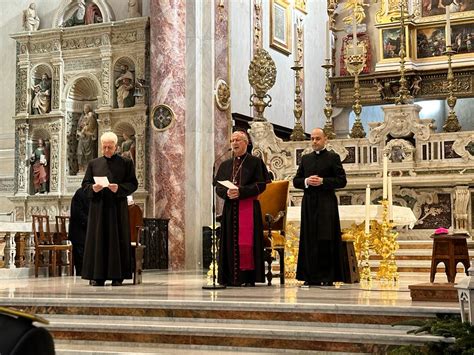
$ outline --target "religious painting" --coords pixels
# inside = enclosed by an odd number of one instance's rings
[[[175,119],[175,115],[173,111],[168,105],[160,104],[154,108],[151,115],[151,119],[153,127],[158,131],[162,131],[166,130],[170,128]]]
[[[287,55],[291,53],[291,8],[288,0],[271,0],[270,7],[270,46],[275,49]]]
[[[452,49],[456,51],[458,55],[459,54],[466,53],[470,53],[474,52],[474,23],[455,25],[451,27]]]
[[[383,29],[381,34],[382,44],[381,49],[382,47],[382,59],[386,59],[399,58],[399,55],[401,43],[401,35],[400,37],[401,32],[400,28],[393,28],[391,29]]]
[[[444,26],[439,26],[437,27],[433,27],[421,29],[417,29],[416,35],[417,51],[417,58],[426,58],[439,56],[443,55],[446,49],[445,30]]]
[[[421,0],[421,13],[422,17],[434,16],[439,15],[445,15],[446,11],[445,7],[443,4],[443,0]],[[465,12],[474,10],[474,0],[454,0],[450,5],[450,14]]]

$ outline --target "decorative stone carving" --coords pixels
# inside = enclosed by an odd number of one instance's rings
[[[466,233],[468,230],[468,209],[470,197],[470,193],[467,186],[456,186],[454,193],[454,209],[453,213],[454,219],[454,231],[460,233]]]
[[[408,141],[403,139],[393,139],[387,143],[383,150],[384,154],[388,156],[392,163],[412,162],[414,158],[415,147]]]
[[[378,143],[385,140],[388,135],[397,138],[409,137],[412,133],[416,139],[424,140],[428,140],[432,131],[433,123],[420,120],[419,116],[420,106],[416,105],[399,105],[397,106],[383,106],[385,120],[381,123],[371,124],[372,129],[370,130],[369,137],[369,143]]]
[[[218,79],[216,83],[215,94],[215,98],[217,106],[219,110],[223,111],[227,110],[230,106],[230,88],[228,84],[222,79]]]
[[[474,139],[471,135],[471,137],[467,136],[468,137],[463,137],[455,140],[452,146],[453,149],[455,153],[459,155],[465,161],[470,161],[468,160],[474,161],[474,155],[466,148],[470,145],[468,144],[473,144],[474,140]]]
[[[17,71],[16,90],[16,114],[22,113],[26,113],[27,107],[27,68],[21,68]]]

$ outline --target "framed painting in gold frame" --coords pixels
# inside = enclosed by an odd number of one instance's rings
[[[289,1],[285,0],[270,0],[270,47],[271,47],[287,55],[291,53],[291,9]]]
[[[446,49],[445,26],[443,25],[436,25],[432,26],[427,26],[416,28],[416,59],[423,62],[438,61],[443,56]],[[470,22],[451,24],[451,38],[452,48],[455,52],[454,57],[459,58],[472,58],[474,51],[474,22],[472,19]]]
[[[446,20],[446,11],[442,2],[442,0],[414,0],[413,5],[413,14],[415,15],[414,20],[417,23],[433,23],[433,22]],[[462,19],[469,19],[474,17],[474,0],[455,0],[450,6],[450,14],[451,20]]]
[[[400,59],[399,54],[401,42],[400,41],[400,36],[401,30],[399,26],[395,27],[389,28],[381,28],[379,34],[379,62],[398,62]],[[405,53],[406,57],[411,57],[408,32],[409,31],[408,27],[405,27]]]
[[[307,0],[295,0],[294,7],[298,10],[305,14],[307,14]]]

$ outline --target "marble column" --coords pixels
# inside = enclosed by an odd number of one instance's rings
[[[215,25],[215,38],[214,47],[215,59],[214,70],[216,81],[222,79],[231,87],[230,79],[229,40],[229,20],[228,16],[229,0],[214,0],[216,8]],[[222,153],[230,147],[229,143],[231,127],[232,123],[231,118],[231,111],[230,107],[226,110],[219,110],[217,105],[214,105],[214,151],[216,157],[222,156]],[[224,155],[220,161],[215,163],[219,164],[221,161],[230,157],[230,155]]]
[[[174,114],[175,122],[165,130],[157,130],[150,126],[149,135],[149,169],[147,170],[149,187],[149,196],[148,217],[170,219],[169,226],[168,246],[169,254],[169,269],[180,269],[184,267],[185,257],[184,243],[185,227],[185,186],[187,177],[185,173],[185,135],[186,113],[185,101],[186,79],[186,63],[185,59],[186,45],[186,2],[182,0],[150,0],[150,74],[151,78],[150,93],[151,112],[157,105],[164,104],[170,107]]]

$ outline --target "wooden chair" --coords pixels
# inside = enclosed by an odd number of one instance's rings
[[[283,180],[281,181],[274,181],[266,185],[265,191],[257,197],[261,206],[262,218],[265,230],[264,235],[265,255],[265,259],[268,265],[268,270],[266,274],[268,285],[271,285],[272,277],[279,276],[281,285],[285,283],[285,269],[284,254],[286,238],[285,240],[286,219],[288,202],[289,181]],[[278,254],[280,270],[278,274],[273,274],[272,263],[275,259],[275,254]]]
[[[70,217],[68,216],[55,216],[56,226],[56,232],[54,236],[54,243],[57,244],[65,244],[67,240],[69,243],[68,236],[68,226]]]
[[[140,238],[144,224],[143,219],[143,214],[141,209],[137,204],[133,204],[128,206],[129,219],[130,229],[131,243],[133,262],[133,283],[134,285],[142,283],[143,261],[144,255],[144,250],[145,246],[141,244]]]
[[[43,253],[48,252],[48,261],[46,265],[51,269],[52,276],[57,276],[58,267],[61,275],[61,266],[66,265],[69,267],[69,271],[71,276],[73,275],[73,262],[72,245],[64,244],[55,244],[53,240],[53,236],[50,230],[49,219],[48,215],[32,215],[32,227],[35,243],[35,277],[37,277],[41,259],[43,258],[43,264],[45,264],[44,256]],[[67,252],[66,262],[63,264],[61,261],[61,252]]]

